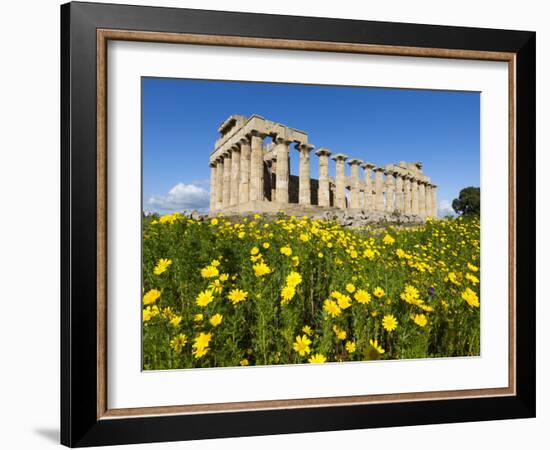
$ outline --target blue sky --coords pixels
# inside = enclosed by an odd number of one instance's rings
[[[208,207],[209,174],[208,159],[218,135],[217,128],[231,114],[249,115],[256,114],[308,133],[310,142],[317,147],[328,147],[333,153],[342,152],[352,157],[382,165],[402,161],[423,161],[423,172],[438,186],[438,200],[441,212],[445,212],[463,187],[480,185],[480,99],[478,92],[439,91],[383,88],[353,87],[152,78],[142,78],[143,168],[143,209],[161,212],[188,209],[204,209]],[[298,174],[298,151],[291,149],[291,174]],[[317,177],[317,158],[312,156],[312,177]],[[329,174],[334,175],[334,164],[330,163]]]

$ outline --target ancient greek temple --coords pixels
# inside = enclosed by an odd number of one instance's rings
[[[398,213],[423,219],[437,216],[437,187],[422,172],[422,162],[400,162],[380,166],[351,157],[343,153],[333,153],[328,148],[320,147],[314,153],[318,158],[318,179],[310,178],[312,152],[315,147],[308,140],[308,136],[305,132],[253,115],[249,117],[233,115],[222,123],[218,130],[220,135],[210,156],[210,213],[239,214],[284,212],[290,214],[311,213],[333,209],[360,210],[367,212]],[[299,176],[290,175],[290,153],[292,146],[299,152]],[[329,161],[334,160],[334,176],[330,176]],[[346,162],[350,167],[346,176]]]

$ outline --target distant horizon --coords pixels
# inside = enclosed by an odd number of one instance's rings
[[[219,136],[217,128],[230,115],[243,115],[249,117],[254,114],[305,132],[315,147],[328,147],[334,153],[341,153],[382,166],[402,161],[423,163],[423,171],[438,187],[438,211],[440,216],[453,213],[451,203],[466,186],[480,187],[480,98],[478,92],[464,92],[386,88],[330,86],[277,83],[198,80],[143,77],[142,82],[142,104],[143,212],[170,213],[196,210],[204,214],[209,208],[209,157]],[[298,175],[298,152],[291,147],[291,175]],[[311,178],[318,178],[317,156],[311,155]],[[329,176],[334,176],[334,161],[329,166]],[[350,174],[346,163],[346,175]]]

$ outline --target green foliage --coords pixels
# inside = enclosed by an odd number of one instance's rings
[[[467,216],[472,216],[479,217],[480,213],[480,187],[466,187],[460,191],[458,198],[453,200],[452,207],[457,214]]]
[[[421,227],[348,230],[330,222],[284,217],[269,220],[258,216],[235,222],[221,217],[202,221],[176,215],[144,218],[142,271],[144,300],[143,339],[143,367],[147,370],[203,367],[305,363],[314,355],[323,355],[327,361],[360,361],[369,359],[423,358],[479,355],[479,307],[466,302],[462,294],[469,288],[477,299],[479,295],[479,220],[472,218],[429,222]],[[283,303],[281,293],[291,273],[300,273],[301,281],[295,284],[295,293],[289,301]],[[203,355],[197,357],[195,344],[201,333],[212,336]],[[297,336],[306,336],[310,342],[306,355],[300,355],[294,348]],[[329,298],[338,303],[340,312],[332,318],[323,307]],[[418,298],[411,302],[404,301],[402,295],[408,285],[418,290]],[[197,304],[198,293],[210,291],[214,299],[204,307]],[[382,321],[389,314],[399,322],[394,331],[385,330]],[[236,303],[230,300],[230,294],[235,288],[247,293],[246,299]],[[270,268],[270,273],[258,276],[253,266],[262,262]],[[357,301],[359,289],[370,294],[370,302]],[[151,290],[159,290],[159,297],[146,304],[145,299]],[[171,261],[163,272],[155,273],[161,259]],[[171,344],[177,336],[185,336],[185,344],[180,348]],[[428,323],[421,327],[412,318],[424,314]],[[209,322],[217,313],[224,317],[219,326]],[[345,331],[345,339],[337,339],[335,328]],[[384,351],[380,353],[370,343],[375,339]],[[380,287],[385,293],[379,298],[373,294]],[[355,351],[348,351],[346,343],[355,344]],[[351,302],[348,307],[340,296],[347,296]],[[215,267],[211,274],[201,270]],[[280,251],[288,246],[292,254]],[[306,325],[312,332],[303,331]]]

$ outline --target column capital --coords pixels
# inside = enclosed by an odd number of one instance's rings
[[[210,161],[209,163],[209,167],[214,168],[212,167],[217,167],[217,160],[213,160],[215,161]]]
[[[363,162],[363,161],[358,159],[352,158],[354,159],[351,159],[346,163],[351,166],[357,165],[360,166]]]
[[[238,144],[242,146],[243,145],[245,145],[250,144],[250,140],[247,136],[243,136],[238,140]]]
[[[247,136],[254,137],[258,137],[263,139],[264,138],[268,135],[257,130],[251,130]]]
[[[323,147],[317,148],[319,149],[314,152],[318,156],[327,156],[327,157],[331,155],[331,151],[327,148]]]
[[[332,157],[331,159],[335,161],[344,161],[348,159],[348,155],[342,153],[338,153],[333,156]]]
[[[274,135],[272,138],[274,143],[277,144],[281,144],[290,145],[293,141],[287,139],[279,135]]]
[[[298,142],[297,144],[296,142],[295,148],[300,151],[308,151],[308,152],[312,151],[315,146],[312,144],[306,143],[302,143]]]
[[[372,168],[374,170],[372,171],[379,172],[385,172],[385,168],[377,166],[376,166]]]
[[[234,144],[230,147],[230,151],[233,152],[240,151],[240,146],[236,143]]]
[[[376,167],[373,163],[367,162],[363,162],[361,165],[362,168],[365,169],[372,169]]]

